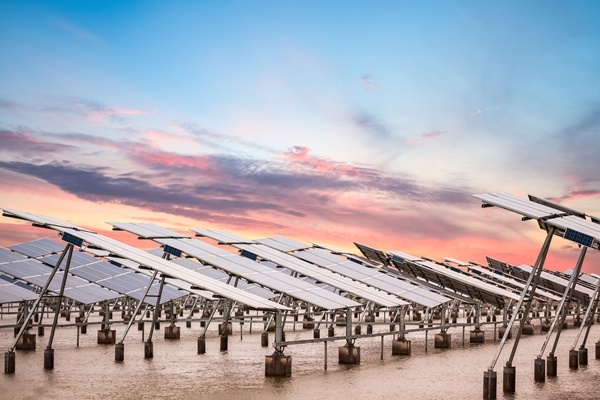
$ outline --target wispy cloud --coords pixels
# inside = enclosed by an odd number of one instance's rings
[[[392,131],[380,120],[370,113],[364,110],[356,110],[350,114],[350,120],[363,132],[369,136],[377,140],[390,139],[393,137]]]
[[[435,130],[433,131],[420,134],[417,138],[409,140],[408,143],[412,145],[418,144],[429,141],[433,140],[445,134],[447,132],[443,131]]]
[[[94,101],[86,99],[74,97],[46,97],[41,105],[37,106],[39,110],[45,112],[79,115],[93,122],[102,122],[107,120],[113,122],[123,122],[134,116],[148,114],[148,110],[117,107],[110,107]]]
[[[470,113],[469,115],[472,117],[478,116],[492,111],[497,110],[501,108],[500,106],[492,106],[494,107],[483,108],[479,108]]]
[[[106,43],[102,38],[86,29],[83,28],[66,19],[62,18],[58,18],[53,20],[54,24],[65,32],[75,37],[80,40],[96,45],[104,46],[108,45]]]
[[[29,133],[0,129],[0,151],[5,151],[10,155],[25,156],[30,157],[53,156],[57,153],[75,150],[76,146],[55,143],[39,139]]]
[[[244,148],[252,150],[258,150],[264,153],[273,154],[277,152],[277,150],[271,147],[260,144],[253,141],[249,141],[237,136],[222,133],[218,133],[190,122],[179,122],[176,126],[191,135],[200,142],[216,150],[229,151],[235,147],[238,152],[240,148]]]
[[[359,77],[359,82],[362,86],[364,91],[367,92],[371,92],[379,89],[379,85],[374,81],[372,76],[369,74],[364,74]]]

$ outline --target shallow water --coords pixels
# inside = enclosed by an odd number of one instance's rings
[[[273,351],[260,346],[260,325],[254,324],[253,333],[249,335],[249,323],[244,324],[243,337],[239,334],[240,324],[234,324],[234,334],[229,339],[229,351],[219,352],[219,338],[215,331],[209,330],[206,342],[206,354],[196,355],[196,338],[200,330],[198,321],[189,329],[181,321],[181,340],[165,341],[163,329],[154,332],[154,359],[145,360],[141,333],[135,323],[125,341],[125,362],[114,362],[114,345],[96,345],[97,326],[88,326],[88,335],[80,335],[80,346],[76,347],[76,327],[58,328],[54,339],[55,369],[49,371],[43,370],[43,355],[51,329],[46,327],[46,335],[37,339],[37,351],[16,351],[16,374],[0,376],[0,399],[160,399],[164,398],[185,399],[338,399],[480,399],[483,392],[483,373],[488,367],[500,343],[493,340],[493,326],[486,327],[486,344],[469,344],[469,328],[466,329],[464,348],[462,328],[451,328],[452,349],[433,349],[434,330],[428,334],[428,352],[425,351],[425,335],[422,331],[409,334],[408,339],[412,340],[412,357],[391,356],[391,335],[384,338],[383,360],[381,360],[381,338],[360,339],[356,345],[361,347],[361,365],[345,366],[337,364],[337,347],[343,345],[343,341],[328,343],[328,369],[324,371],[324,344],[293,345],[287,348],[286,355],[292,355],[292,378],[265,378],[264,373],[264,357]],[[572,371],[568,367],[568,355],[577,331],[572,327],[562,332],[558,348],[558,377],[536,384],[533,379],[534,360],[545,338],[537,325],[535,336],[523,336],[513,364],[516,368],[516,394],[504,395],[502,391],[502,369],[509,355],[513,340],[509,340],[495,367],[498,376],[497,389],[499,399],[599,399],[597,386],[600,370],[600,360],[595,360],[595,343],[600,337],[600,328],[597,323],[592,328],[588,341],[589,365]],[[302,330],[300,322],[294,331],[291,325],[286,328],[287,340],[312,338],[312,330]],[[11,329],[0,329],[0,345],[4,352],[14,341]],[[125,327],[124,323],[112,324],[120,340]],[[336,335],[343,335],[345,328],[337,327]],[[11,323],[10,319],[2,319],[0,326]],[[374,328],[383,331],[387,325]]]

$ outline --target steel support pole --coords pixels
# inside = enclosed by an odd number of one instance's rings
[[[590,299],[590,303],[588,306],[583,322],[580,327],[574,341],[573,345],[571,349],[574,350],[576,347],[579,340],[581,334],[586,324],[586,322],[589,316],[592,309],[596,302],[596,297],[598,293],[598,289],[600,285],[600,281],[596,286],[595,290],[591,298]],[[585,346],[585,342],[587,339],[587,334],[586,334],[582,348]],[[588,330],[589,332],[589,327]]]
[[[502,339],[487,371],[493,371],[496,363],[503,349],[505,343],[517,317],[518,311],[521,307],[524,301],[528,291],[534,280],[534,278],[541,270],[551,242],[554,231],[554,227],[550,227],[543,245],[540,251],[533,270],[529,276],[526,284],[524,287],[514,313],[513,313]],[[516,349],[517,342],[514,347]],[[530,296],[533,296],[533,291]]]
[[[547,345],[549,341],[556,323],[563,314],[563,309],[565,306],[572,293],[572,291],[576,284],[577,277],[579,274],[587,248],[583,247],[573,272],[570,278],[566,289],[557,308],[557,310],[540,351],[537,358],[542,358]],[[558,328],[557,336],[559,336],[559,333],[562,328],[562,317],[561,319],[561,323]],[[552,355],[554,351],[553,348]]]
[[[147,341],[149,343],[153,342],[152,341],[153,334],[155,327],[156,321],[157,321],[160,304],[164,283],[166,278],[166,274],[161,274],[161,277],[159,289],[156,300],[155,305],[153,316],[153,320],[151,325],[150,330]]]
[[[568,289],[568,294],[567,299],[570,299],[574,290],[577,278],[586,253],[587,248],[582,246],[582,250],[580,253],[576,267],[576,271],[574,270],[571,278],[575,277],[574,282]],[[552,349],[549,356],[554,356],[558,343],[567,314],[567,308],[563,306],[560,322]],[[559,310],[558,309],[555,318],[557,319],[559,314]]]
[[[125,339],[127,334],[134,322],[135,318],[135,317],[140,309],[144,300],[148,294],[156,277],[158,273],[158,271],[154,271],[154,272],[144,293],[143,297],[139,300],[132,317],[129,322],[121,338],[118,342],[119,344],[123,343]]]
[[[63,280],[62,278],[61,286],[58,297],[58,306],[55,312],[54,319],[48,343],[46,349],[52,349],[52,346],[54,335],[58,321],[58,317],[60,313],[60,306],[62,302],[65,287],[67,278],[72,256],[73,248],[72,244],[68,249],[67,259],[64,271]]]
[[[46,293],[50,284],[59,268],[60,265],[67,254],[69,249],[73,247],[69,242],[61,254],[57,263],[50,274],[46,283],[42,289],[39,295],[24,321],[12,345],[8,350],[12,352],[15,348],[18,341],[20,337],[26,329],[26,327],[34,313],[36,311],[41,300]]]

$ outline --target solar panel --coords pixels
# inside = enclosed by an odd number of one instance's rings
[[[316,248],[295,253],[296,257],[350,278],[364,283],[375,288],[379,289],[407,300],[428,307],[435,307],[450,301],[448,298],[428,291],[410,283],[405,282],[380,271],[360,265],[341,256],[330,253],[322,249]]]
[[[471,272],[475,273],[481,279],[493,284],[498,284],[503,286],[509,290],[512,288],[520,293],[525,287],[526,285],[523,281],[517,280],[509,275],[505,274],[501,271],[497,271],[493,272],[484,267],[470,263],[466,263],[455,259],[444,258],[450,261],[466,267]],[[545,290],[538,288],[535,294],[535,298],[541,301],[560,301],[562,298]]]
[[[382,251],[368,246],[360,243],[354,242],[355,245],[364,256],[370,260],[386,265],[388,261],[389,256]]]
[[[544,270],[541,270],[539,285],[557,292],[563,294],[568,286],[569,281],[565,279],[550,273]],[[573,297],[581,301],[588,302],[593,295],[594,291],[580,284],[577,283],[573,291]],[[533,267],[524,264],[517,267],[522,271],[524,271],[528,276],[533,272]]]
[[[529,201],[536,203],[549,207],[568,214],[577,216],[581,218],[585,218],[585,213],[581,212],[559,204],[543,198],[537,197],[532,195],[528,195]]]
[[[154,224],[144,223],[109,222],[108,223],[118,230],[128,231],[135,234],[142,238],[146,239],[167,238],[189,238],[189,235],[185,235],[172,230],[170,230]]]
[[[111,290],[130,297],[141,302],[145,289],[148,285],[150,281],[150,275],[136,273],[136,271],[129,269],[124,269],[105,261],[99,260],[84,253],[79,253],[78,261],[78,265],[72,266],[69,270],[72,274]],[[161,294],[160,305],[179,298],[185,295],[176,288],[166,284]],[[144,299],[145,304],[155,304],[155,299]],[[153,287],[158,288],[161,282],[155,281]]]
[[[242,237],[226,231],[220,230],[197,229],[193,229],[197,236],[207,237],[215,240],[220,243],[227,244],[239,244],[256,243],[255,241],[248,239]]]
[[[445,288],[453,290],[457,292],[486,303],[494,305],[500,308],[504,307],[505,299],[519,300],[519,296],[511,292],[498,287],[492,284],[481,281],[459,270],[452,270],[434,263],[427,261],[411,261],[407,260],[403,263],[393,261],[398,268],[429,281],[436,282]]]
[[[301,250],[306,249],[311,247],[310,245],[297,241],[293,239],[282,236],[275,236],[256,240],[258,242],[283,252],[288,252]]]
[[[258,256],[263,259],[271,261],[282,267],[311,278],[317,281],[325,283],[342,291],[353,294],[359,297],[380,305],[387,307],[394,307],[407,304],[405,301],[373,288],[344,276],[335,273],[327,269],[319,267],[291,255],[261,244],[253,245],[235,245],[235,247]]]
[[[16,260],[10,263],[0,264],[0,271],[15,278],[40,287],[44,287],[49,279],[52,269],[38,261],[21,256],[22,260]],[[65,287],[65,296],[80,303],[87,304],[113,299],[121,297],[118,293],[98,287],[93,287],[86,281],[76,276],[68,275]],[[53,279],[48,286],[48,290],[55,292],[60,290],[64,272],[58,270]]]
[[[23,259],[24,257],[23,256],[19,254],[3,248],[0,248],[0,264],[3,263],[11,262],[17,260]]]
[[[21,287],[14,283],[0,281],[0,304],[11,303],[25,301],[31,301],[37,299],[38,295],[31,290]]]
[[[269,288],[280,293],[284,293],[302,301],[330,310],[360,306],[360,303],[339,296],[303,281],[297,279],[244,257],[232,253],[225,250],[194,239],[156,239],[159,243],[179,249],[188,255],[196,258],[202,262],[223,270],[230,274],[235,275]]]
[[[57,251],[61,251],[64,247],[64,245],[60,245],[47,239],[39,239],[32,241],[8,246],[11,250],[25,255],[29,257],[35,258],[56,252]]]
[[[481,199],[485,204],[496,206],[515,212],[530,218],[537,219],[541,228],[546,229],[547,226],[552,226],[559,229],[555,234],[560,234],[566,239],[588,247],[600,250],[600,225],[593,221],[589,221],[581,216],[585,214],[551,202],[531,196],[532,201],[525,200],[513,195],[502,193],[494,193],[490,194],[473,195]]]
[[[548,217],[559,214],[558,210],[545,205],[532,202],[507,193],[491,193],[489,194],[478,194],[473,196],[483,200],[484,203],[500,207],[517,213],[530,218],[536,219]]]

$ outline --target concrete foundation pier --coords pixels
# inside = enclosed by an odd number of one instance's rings
[[[578,352],[579,358],[579,365],[583,366],[584,365],[588,365],[588,352],[587,348],[580,348]]]
[[[267,347],[269,346],[269,342],[268,333],[269,332],[263,331],[261,335],[261,346],[263,347]]]
[[[547,332],[550,330],[551,324],[549,321],[543,321],[541,325],[541,331],[542,333]]]
[[[54,349],[45,348],[44,353],[44,369],[54,369]]]
[[[228,335],[221,335],[220,338],[220,350],[223,351],[227,351],[228,349]]]
[[[186,320],[186,328],[191,328],[192,325],[192,321],[190,320]]]
[[[597,341],[595,345],[595,359],[600,359],[600,341]]]
[[[310,318],[305,318],[303,321],[303,329],[315,329],[315,326],[314,319]]]
[[[360,325],[356,325],[354,330],[356,335],[360,335],[361,333],[361,327]]]
[[[224,323],[218,325],[218,331],[219,335],[220,335],[224,334],[225,328]],[[232,327],[232,323],[227,323],[227,335],[231,335],[233,334]]]
[[[13,351],[8,351],[5,353],[4,362],[4,373],[7,374],[14,374],[15,372],[15,352]]]
[[[373,332],[373,327],[370,323],[368,326],[367,324],[367,334],[372,334]]]
[[[508,328],[506,325],[504,325],[498,328],[498,339],[502,339],[505,333]],[[510,330],[507,337],[507,339],[511,339],[512,337],[512,333]]]
[[[118,362],[123,362],[124,360],[124,343],[116,343],[115,348],[115,361]]]
[[[44,326],[38,326],[38,336],[42,337],[43,335],[44,337],[45,331]]]
[[[546,360],[546,364],[547,368],[546,367],[548,377],[556,377],[557,375],[557,357],[553,355],[548,355]]]
[[[205,336],[199,336],[197,339],[197,354],[205,354],[206,348]]]
[[[435,348],[440,348],[447,349],[451,348],[451,334],[450,334],[446,332],[441,332],[435,335],[434,349]]]
[[[483,382],[483,399],[497,399],[497,372],[490,370],[486,370],[488,371],[484,371]]]
[[[137,324],[138,331],[143,331],[144,329],[144,322],[138,322],[138,326]]]
[[[166,326],[164,333],[164,337],[165,339],[176,340],[180,339],[180,327],[176,326],[173,324],[167,327]]]
[[[277,352],[270,355],[265,356],[265,377],[291,377],[292,371],[292,356],[287,356]]]
[[[406,356],[410,356],[411,354],[411,341],[404,338],[392,341],[392,355]]]
[[[535,359],[534,364],[534,378],[535,382],[543,382],[545,381],[546,373],[546,364],[544,360],[539,357]]]
[[[364,319],[364,322],[368,323],[371,322],[375,322],[375,316],[371,314],[367,315],[366,315]]]
[[[485,341],[485,332],[483,331],[478,327],[477,326],[474,330],[470,331],[470,343],[484,343]]]
[[[115,330],[105,329],[100,329],[102,330],[98,330],[97,341],[98,344],[111,344],[111,345],[116,343],[116,332]]]
[[[24,332],[18,340],[16,344],[16,349],[19,350],[35,350],[36,348],[36,336],[35,334],[31,334]]]
[[[153,342],[148,342],[147,340],[144,344],[144,357],[145,359],[149,359],[153,358]]]
[[[569,368],[572,369],[578,369],[579,364],[578,361],[579,356],[578,355],[578,351],[573,349],[569,351]]]
[[[524,335],[533,335],[534,333],[534,328],[533,324],[529,323],[525,323],[523,326],[522,333]]]
[[[331,325],[328,329],[328,337],[334,337],[335,335],[334,327],[332,326]]]
[[[160,321],[156,321],[154,324],[154,329],[156,330],[160,330]]]
[[[503,389],[504,393],[515,393],[516,375],[516,367],[512,366],[505,366],[503,369]]]
[[[335,321],[337,326],[341,327],[346,326],[346,318],[342,316],[338,316]]]
[[[360,364],[360,347],[352,345],[348,344],[338,347],[339,364],[356,364],[356,365]]]
[[[313,338],[316,338],[314,339],[320,338],[320,329],[316,328],[315,327],[313,334]]]

